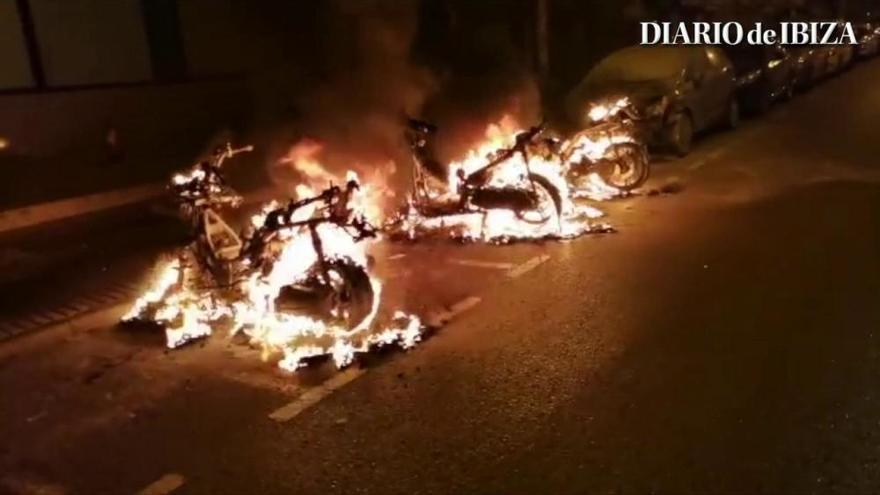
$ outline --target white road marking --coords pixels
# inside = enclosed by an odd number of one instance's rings
[[[351,368],[337,374],[325,382],[306,391],[296,399],[269,414],[269,418],[279,422],[285,422],[290,420],[327,397],[337,390],[363,375],[367,371],[359,368]]]
[[[514,263],[495,262],[467,259],[452,259],[448,262],[455,264],[465,266],[503,270],[508,270],[514,266]]]
[[[167,473],[156,481],[139,491],[136,495],[166,495],[181,487],[184,483],[185,479],[182,475],[174,473]]]
[[[296,395],[301,389],[298,385],[289,382],[289,377],[285,380],[280,379],[270,374],[257,371],[253,371],[243,372],[221,372],[220,375],[225,379],[257,389],[268,390],[290,396]]]
[[[398,253],[392,255],[387,258],[389,260],[395,260],[400,259],[406,257],[406,253]]]
[[[453,317],[463,312],[473,308],[481,302],[481,298],[476,296],[470,296],[454,304],[450,307],[449,314]]]
[[[438,327],[447,323],[456,316],[476,306],[481,302],[481,298],[476,296],[469,296],[451,305],[448,309],[446,309],[432,314],[427,318],[428,326]]]
[[[529,260],[509,270],[507,274],[508,278],[516,278],[532,270],[550,259],[550,255],[541,255],[532,258]]]

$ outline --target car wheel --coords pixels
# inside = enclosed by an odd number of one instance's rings
[[[733,97],[728,104],[728,109],[726,113],[726,121],[725,123],[727,127],[732,129],[738,127],[740,120],[740,110],[738,101]]]
[[[683,112],[678,114],[674,118],[670,130],[670,144],[675,154],[682,157],[687,155],[691,149],[694,133],[692,120],[689,114]]]

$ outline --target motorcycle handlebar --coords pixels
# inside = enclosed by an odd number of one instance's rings
[[[255,149],[253,145],[248,145],[243,147],[234,149],[230,147],[227,148],[227,155],[231,157],[238,154],[247,152],[251,152]]]

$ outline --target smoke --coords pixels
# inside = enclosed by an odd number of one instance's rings
[[[426,14],[434,20],[433,29],[423,35],[419,41],[423,56],[438,76],[439,87],[424,104],[423,116],[440,127],[436,152],[443,163],[460,157],[478,141],[482,139],[488,124],[497,122],[506,116],[513,117],[521,126],[526,127],[540,120],[542,111],[540,91],[533,69],[534,2],[513,0],[483,0],[479,2],[434,0],[426,0]]]
[[[318,62],[316,82],[296,102],[298,117],[296,137],[280,140],[271,157],[276,182],[306,181],[317,187],[314,178],[327,175],[314,173],[315,161],[336,177],[344,177],[347,170],[355,170],[363,180],[378,182],[377,186],[401,194],[406,187],[411,161],[404,138],[405,115],[431,120],[440,127],[435,148],[441,163],[456,159],[483,138],[487,125],[509,115],[525,127],[538,121],[541,115],[540,91],[531,71],[529,36],[533,12],[515,8],[532,2],[513,0],[453,0],[333,0],[322,3],[323,12],[318,17],[317,44]],[[293,155],[302,156],[303,140],[310,142],[309,164],[299,164]]]
[[[364,179],[387,181],[407,156],[403,137],[406,114],[417,114],[435,84],[430,71],[413,64],[410,56],[413,40],[418,28],[418,0],[332,0],[323,4],[324,11],[320,17],[320,29],[317,35],[322,44],[318,47],[320,76],[312,88],[297,99],[296,106],[299,113],[297,138],[282,144],[275,154],[273,167],[294,168],[295,175],[290,180],[309,180],[316,176],[313,171],[296,170],[298,161],[293,155],[302,152],[302,140],[319,144],[311,150],[310,159],[317,162],[334,176],[345,177],[346,170],[354,170]]]

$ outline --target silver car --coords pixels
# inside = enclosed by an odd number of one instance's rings
[[[605,98],[627,96],[642,115],[647,123],[649,140],[652,145],[669,148],[681,156],[688,153],[695,134],[711,127],[719,125],[735,126],[739,119],[739,108],[736,97],[736,85],[733,67],[729,59],[720,49],[710,46],[633,46],[612,53],[595,66],[567,98],[566,109],[570,120],[579,126],[585,126],[590,102]]]

